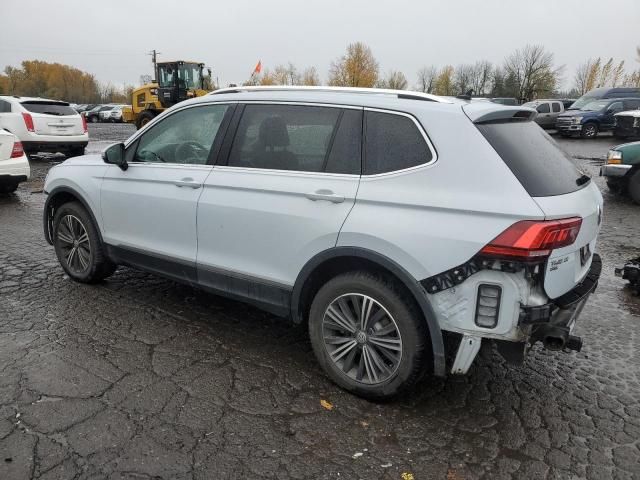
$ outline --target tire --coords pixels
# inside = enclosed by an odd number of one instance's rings
[[[640,205],[640,169],[638,169],[629,179],[627,186],[627,190],[630,196],[634,203]]]
[[[428,328],[413,299],[399,287],[393,279],[363,271],[356,271],[339,275],[328,282],[318,291],[312,303],[309,316],[309,333],[314,352],[320,364],[331,380],[344,389],[357,395],[372,400],[385,400],[396,396],[411,387],[433,368],[430,338]],[[370,311],[369,322],[363,330],[354,320],[357,316],[356,303],[361,311]],[[350,317],[343,312],[345,307],[349,310]],[[336,317],[335,312],[342,310],[341,314]]]
[[[598,134],[599,129],[597,124],[593,122],[589,122],[584,125],[582,129],[581,134],[582,138],[596,138]]]
[[[138,130],[142,128],[148,123],[156,116],[153,112],[149,110],[144,110],[139,116],[136,122],[136,126]]]
[[[8,183],[0,184],[0,194],[8,194],[12,193],[16,191],[18,187],[18,183],[15,183],[11,182],[13,183]]]
[[[85,283],[97,283],[114,273],[117,267],[107,256],[96,227],[93,222],[90,215],[82,205],[76,202],[69,202],[58,208],[54,217],[52,238],[57,257],[63,269],[69,277],[78,282]],[[70,253],[75,248],[75,254]]]
[[[74,157],[81,156],[85,155],[85,147],[75,147],[69,150],[69,155],[66,157],[69,158]]]

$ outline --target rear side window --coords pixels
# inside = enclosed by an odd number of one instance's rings
[[[538,111],[536,112],[543,113],[548,113],[550,112],[550,108],[548,103],[544,103],[539,105],[538,106],[536,110]]]
[[[640,99],[638,100],[628,100],[624,102],[624,109],[626,110],[630,110],[639,109],[640,107]]]
[[[560,103],[554,102],[552,105],[552,111],[555,113],[557,113],[561,111],[561,108]]]
[[[0,100],[0,113],[10,113],[11,111],[11,105],[9,102],[2,100]]]
[[[41,101],[25,101],[20,104],[28,111],[35,113],[45,114],[58,116],[77,115],[77,112],[66,103]]]
[[[563,151],[549,135],[534,122],[524,122],[490,123],[475,125],[500,156],[523,186],[532,197],[540,197],[567,194],[578,190],[589,183],[582,173],[574,165],[570,156]]]
[[[365,115],[365,148],[364,175],[370,175],[400,170],[420,165],[431,161],[433,157],[424,137],[412,119],[403,115],[368,111]]]
[[[230,152],[228,165],[249,168],[271,169],[316,172],[324,171],[329,159],[329,154],[336,139],[339,124],[344,113],[341,108],[291,105],[246,105]],[[340,160],[336,157],[332,161],[333,168],[339,168]],[[344,142],[340,137],[339,143]]]

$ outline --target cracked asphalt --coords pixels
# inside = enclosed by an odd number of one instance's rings
[[[478,359],[467,376],[428,381],[399,401],[377,405],[349,395],[329,382],[315,362],[305,330],[250,307],[124,267],[100,286],[79,285],[66,278],[41,230],[42,182],[48,168],[60,158],[32,160],[33,179],[21,186],[15,195],[0,198],[0,480],[43,479],[433,479],[640,479],[640,301],[612,271],[640,250],[640,207],[608,193],[601,179],[594,177],[605,196],[604,226],[598,244],[605,265],[601,283],[584,310],[576,329],[585,341],[582,353],[550,353],[536,347],[522,367],[509,366],[495,354]],[[593,141],[559,140],[593,176],[614,139],[605,137]],[[100,150],[110,142],[126,138],[132,131],[128,125],[90,125],[90,151]]]

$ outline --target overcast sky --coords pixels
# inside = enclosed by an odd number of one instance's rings
[[[373,0],[231,0],[227,1],[181,0],[63,0],[1,0],[0,5],[3,20],[0,24],[0,70],[30,58],[69,64],[94,74],[99,80],[119,85],[138,82],[140,75],[153,73],[148,52],[154,48],[161,52],[160,59],[183,59],[203,61],[210,66],[222,85],[246,80],[259,59],[265,68],[290,61],[300,68],[314,64],[325,81],[330,62],[343,53],[348,42],[361,41],[369,45],[380,64],[382,74],[394,68],[403,71],[412,86],[416,83],[416,73],[423,66],[468,63],[481,59],[499,62],[512,51],[529,43],[542,45],[554,53],[556,65],[565,65],[565,87],[571,87],[575,67],[589,57],[612,57],[625,61],[629,69],[640,68],[634,48],[640,44],[640,0],[437,0],[400,0],[380,2]]]

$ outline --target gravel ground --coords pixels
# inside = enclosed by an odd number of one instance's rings
[[[78,285],[65,278],[52,249],[42,238],[42,182],[50,165],[61,160],[51,156],[32,161],[33,180],[20,186],[17,194],[0,199],[0,479],[300,479],[304,478],[389,479],[510,479],[539,478],[640,479],[640,301],[613,274],[613,268],[640,251],[640,208],[607,192],[600,178],[594,177],[605,196],[605,217],[598,248],[605,264],[601,284],[585,308],[576,330],[586,342],[581,353],[561,354],[535,349],[522,367],[509,366],[496,355],[478,359],[467,376],[430,381],[400,401],[377,405],[344,393],[328,381],[315,362],[305,331],[250,307],[124,267],[100,286]],[[595,140],[558,140],[593,176],[614,139],[605,137]],[[128,125],[90,125],[91,153],[128,136],[134,130]]]

